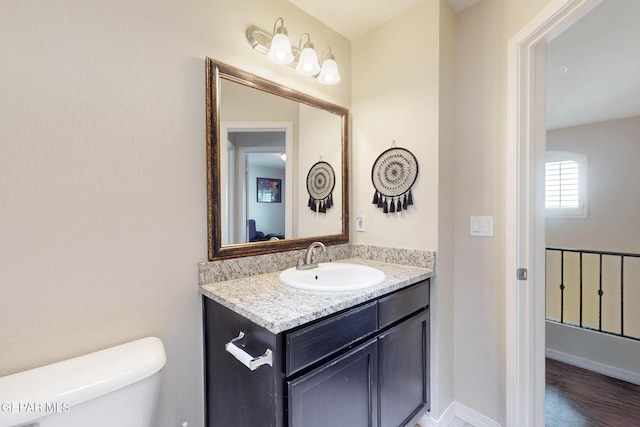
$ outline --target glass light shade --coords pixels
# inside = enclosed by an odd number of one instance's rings
[[[337,63],[332,59],[328,59],[323,62],[320,73],[316,79],[322,84],[331,85],[339,83],[341,79],[338,70]]]
[[[291,42],[287,35],[282,33],[278,33],[273,36],[269,52],[268,51],[267,58],[272,62],[278,64],[282,64],[286,65],[291,63],[294,59],[291,47]]]
[[[317,55],[314,49],[310,47],[305,47],[301,52],[299,56],[298,64],[296,68],[297,73],[302,75],[309,76],[317,75],[320,71],[320,64],[319,66]]]

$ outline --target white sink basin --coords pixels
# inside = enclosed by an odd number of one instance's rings
[[[279,274],[279,279],[282,284],[299,289],[333,292],[359,290],[375,286],[383,282],[386,278],[384,272],[372,267],[358,264],[336,263],[320,263],[317,268],[306,270],[298,270],[294,267],[283,271]]]

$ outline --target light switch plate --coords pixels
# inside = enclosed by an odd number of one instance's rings
[[[366,231],[365,224],[365,217],[364,213],[360,213],[356,218],[356,231],[358,232],[362,232]]]
[[[470,216],[470,236],[479,237],[494,237],[494,229],[493,216]]]

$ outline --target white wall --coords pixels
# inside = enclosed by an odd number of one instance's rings
[[[187,420],[194,427],[203,425],[203,378],[201,308],[197,285],[197,263],[206,260],[205,75],[204,56],[212,57],[340,105],[350,104],[350,43],[284,0],[140,1],[21,0],[0,2],[0,277],[0,376],[149,335],[158,335],[166,345],[168,359],[164,374],[157,427],[175,426]],[[342,84],[332,87],[319,86],[315,81],[298,77],[293,69],[270,65],[262,55],[251,50],[243,33],[253,23],[269,30],[278,16],[284,16],[291,36],[310,32],[316,45],[330,44],[341,68]]]
[[[458,15],[457,52],[455,163],[455,237],[454,245],[455,327],[455,391],[456,401],[505,425],[506,416],[505,305],[505,199],[506,97],[507,41],[547,4],[548,0],[485,0]],[[471,215],[494,215],[495,238],[469,237],[469,219]]]

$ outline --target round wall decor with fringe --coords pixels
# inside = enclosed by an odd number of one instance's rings
[[[333,206],[333,199],[332,195],[335,185],[335,174],[332,166],[328,163],[320,160],[311,167],[307,176],[307,188],[309,195],[308,207],[315,212],[326,213],[327,210]]]
[[[372,168],[372,182],[375,189],[373,204],[382,209],[384,213],[393,213],[408,209],[408,206],[413,205],[413,200],[411,189],[417,178],[418,174],[418,165],[416,157],[408,150],[404,148],[395,147],[395,140],[392,147],[379,155]]]

